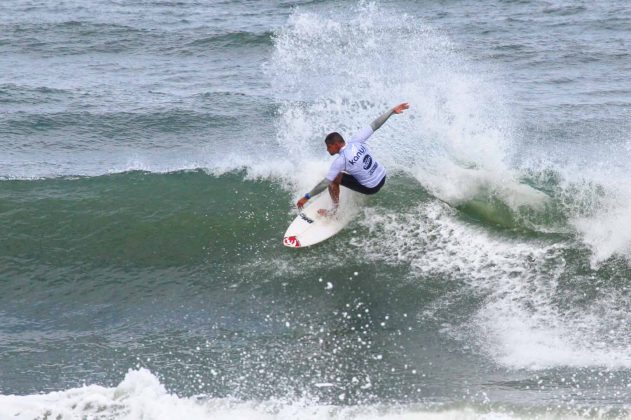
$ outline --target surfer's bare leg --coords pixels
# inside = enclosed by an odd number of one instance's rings
[[[328,189],[330,195],[333,202],[333,207],[331,210],[321,209],[317,210],[319,214],[324,216],[333,214],[337,209],[339,204],[340,184],[342,179],[343,173],[339,173],[335,179],[329,184]]]
[[[339,173],[335,179],[331,182],[328,188],[329,189],[329,193],[331,197],[334,204],[334,208],[336,209],[338,207],[339,203],[340,186],[343,174],[344,173]]]

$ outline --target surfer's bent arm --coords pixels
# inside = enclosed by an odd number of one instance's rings
[[[308,199],[320,193],[326,189],[336,178],[340,172],[344,169],[345,165],[344,158],[338,157],[332,164],[325,178],[320,181],[312,190],[308,192],[304,197]]]
[[[315,187],[301,198],[299,200],[297,203],[298,208],[301,209],[311,197],[316,195],[320,193],[326,189],[330,185],[331,181],[325,177],[323,180],[318,183]]]
[[[300,209],[311,197],[320,193],[329,187],[332,183],[344,169],[345,165],[345,161],[343,157],[340,156],[333,162],[325,178],[321,181],[310,191],[298,201],[297,205]],[[337,202],[333,204],[337,207]]]
[[[320,193],[326,189],[329,185],[331,181],[326,178],[324,178],[311,190],[304,196],[309,198],[314,196]]]

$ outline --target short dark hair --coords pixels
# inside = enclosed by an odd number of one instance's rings
[[[345,142],[342,136],[337,132],[332,132],[327,135],[325,139],[325,143],[328,145],[339,143],[343,143]]]

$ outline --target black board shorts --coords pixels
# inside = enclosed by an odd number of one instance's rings
[[[377,193],[384,185],[386,180],[386,176],[381,180],[379,184],[374,187],[370,188],[363,185],[355,178],[353,176],[346,173],[343,173],[341,181],[341,185],[352,190],[360,193],[369,195]]]

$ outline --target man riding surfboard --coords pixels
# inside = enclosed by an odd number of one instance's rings
[[[339,133],[333,132],[327,135],[325,139],[326,148],[330,155],[340,154],[333,162],[325,178],[296,203],[300,210],[309,199],[328,188],[333,202],[335,211],[339,203],[339,186],[342,185],[361,194],[376,194],[386,182],[386,170],[373,156],[366,143],[368,139],[376,130],[380,128],[391,115],[400,113],[409,108],[409,103],[401,103],[383,114],[366,127],[353,135],[347,144]],[[317,212],[323,215],[329,214],[327,210],[322,209]]]

